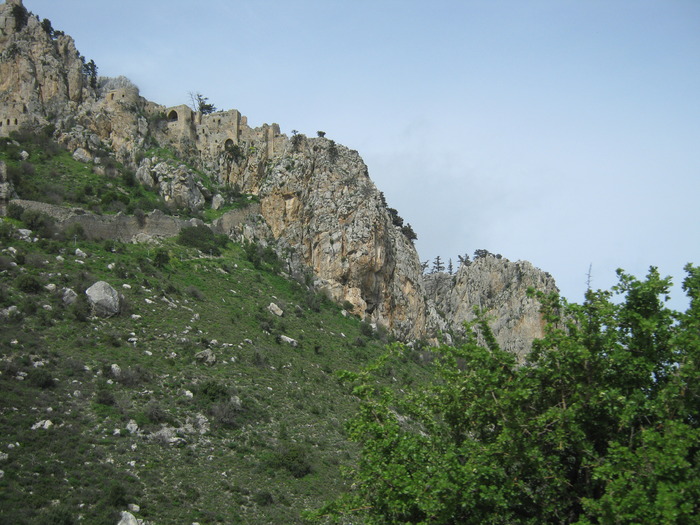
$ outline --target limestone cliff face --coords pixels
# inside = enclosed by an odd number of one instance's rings
[[[524,261],[511,262],[504,258],[488,255],[461,266],[456,275],[452,276],[442,273],[426,275],[424,281],[426,293],[429,303],[437,309],[446,321],[449,328],[456,331],[460,331],[464,322],[473,320],[475,316],[473,310],[475,306],[487,312],[489,323],[499,344],[503,349],[513,352],[521,359],[527,354],[534,339],[542,337],[544,324],[539,310],[540,306],[536,299],[527,296],[528,287],[547,293],[558,291],[552,277],[547,273],[534,267],[531,263]]]
[[[290,142],[280,154],[269,159],[264,173],[258,181],[262,215],[277,242],[294,249],[305,264],[312,269],[320,285],[335,301],[351,303],[354,312],[386,326],[403,338],[419,337],[425,330],[425,305],[422,288],[420,263],[414,247],[391,221],[378,191],[369,177],[366,165],[357,153],[324,138],[301,139],[295,149]]]
[[[0,133],[4,135],[24,123],[47,124],[49,115],[57,116],[65,113],[68,108],[75,109],[84,98],[85,80],[83,73],[83,62],[71,37],[60,34],[52,38],[43,28],[38,18],[29,14],[19,0],[11,0],[0,6],[0,94],[2,101],[0,112],[3,124]]]

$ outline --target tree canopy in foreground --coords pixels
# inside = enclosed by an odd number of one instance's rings
[[[700,512],[700,268],[688,265],[684,288],[691,302],[684,314],[664,307],[671,282],[652,267],[643,281],[619,271],[619,283],[610,291],[588,291],[583,305],[568,304],[557,296],[540,296],[546,325],[544,338],[535,342],[528,363],[518,366],[513,355],[499,349],[484,319],[474,324],[488,343],[478,346],[475,336],[459,347],[442,347],[436,352],[434,379],[421,389],[386,380],[393,359],[405,358],[406,348],[396,345],[380,360],[358,374],[345,373],[361,403],[359,412],[349,426],[350,437],[361,445],[361,458],[353,474],[353,492],[346,500],[332,503],[317,514],[329,521],[381,524],[414,523],[446,524],[549,523],[695,523]]]

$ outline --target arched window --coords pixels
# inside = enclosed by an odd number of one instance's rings
[[[233,140],[229,138],[225,141],[224,146],[227,151],[229,151],[233,149],[234,144]]]
[[[179,121],[178,120],[178,115],[176,111],[174,110],[172,110],[168,115],[168,121],[173,122]]]

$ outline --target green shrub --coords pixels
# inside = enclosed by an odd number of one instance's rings
[[[74,223],[67,227],[63,234],[63,238],[67,240],[85,240],[86,236],[84,228],[81,223]]]
[[[7,216],[13,219],[21,220],[21,217],[25,210],[22,206],[14,202],[10,202],[7,207]]]
[[[39,520],[39,525],[75,525],[77,522],[71,511],[65,505],[61,505],[49,509],[43,513]]]
[[[111,391],[104,388],[100,388],[97,392],[95,400],[98,404],[109,406],[114,406],[116,402],[116,399]]]
[[[36,276],[29,274],[25,273],[20,275],[15,279],[14,283],[17,288],[21,291],[25,293],[30,293],[34,294],[39,293],[43,288],[43,286]]]
[[[107,496],[107,502],[110,506],[118,508],[126,507],[128,503],[128,492],[126,487],[121,483],[117,481],[112,481],[108,489]]]
[[[230,395],[230,389],[226,386],[213,379],[210,379],[200,384],[196,389],[196,391],[202,398],[212,402],[227,400]]]
[[[55,381],[52,375],[46,370],[42,368],[39,368],[32,371],[29,377],[31,384],[42,389],[53,388],[55,385]]]
[[[159,248],[156,252],[154,259],[154,265],[158,268],[162,268],[169,264],[170,260],[170,256],[167,250],[163,248]]]
[[[155,424],[168,422],[169,418],[169,414],[158,402],[152,401],[146,406],[145,411],[145,415],[150,422]]]
[[[200,289],[193,285],[189,285],[185,290],[185,292],[193,298],[197,300],[201,300],[205,299],[205,295],[204,294]]]
[[[212,405],[211,414],[216,422],[225,427],[230,428],[236,428],[239,423],[239,417],[241,413],[241,408],[240,404],[234,403],[228,400],[224,401],[220,401]]]
[[[301,478],[311,473],[314,470],[311,464],[308,450],[300,444],[285,442],[280,445],[273,453],[268,456],[265,462],[266,466],[275,469],[283,469],[288,471],[294,478]]]
[[[40,236],[48,238],[53,236],[56,232],[56,226],[53,218],[42,212],[35,210],[24,210],[21,215],[20,220],[30,229],[36,232]]]
[[[220,255],[221,248],[225,247],[229,240],[227,236],[223,235],[216,235],[209,227],[202,225],[183,228],[178,235],[177,242],[181,245],[199,249],[204,252],[214,255]]]
[[[274,499],[272,494],[269,491],[263,490],[255,493],[252,498],[255,503],[259,506],[268,506],[274,503]]]

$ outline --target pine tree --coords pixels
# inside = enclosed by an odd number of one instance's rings
[[[441,272],[445,271],[445,267],[442,261],[440,256],[439,255],[434,259],[433,264],[432,273]]]

